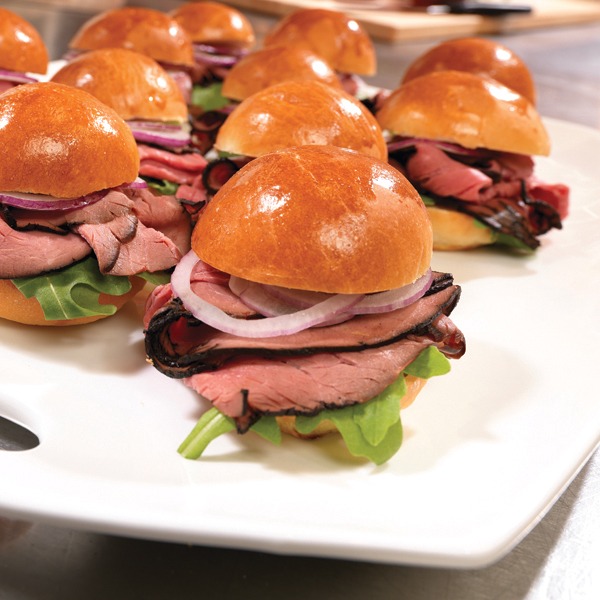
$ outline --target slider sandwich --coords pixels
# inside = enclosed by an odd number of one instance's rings
[[[465,351],[464,337],[449,317],[461,294],[450,274],[431,272],[432,238],[430,222],[420,197],[404,177],[384,161],[346,149],[313,145],[286,149],[257,158],[234,175],[203,210],[193,232],[192,249],[177,266],[169,284],[155,288],[146,304],[145,341],[148,360],[157,370],[197,391],[208,409],[179,450],[184,456],[195,459],[220,433],[253,431],[278,443],[282,432],[311,438],[338,430],[351,453],[382,464],[394,455],[402,443],[400,409],[411,402],[429,377],[448,372],[448,358],[459,358]]]
[[[193,43],[195,66],[193,76],[194,86],[191,98],[192,109],[196,112],[215,110],[228,104],[221,94],[221,85],[229,70],[244,56],[249,52],[255,42],[255,34],[251,24],[244,14],[234,8],[219,2],[204,1],[184,3],[170,12],[170,16],[184,28]]]
[[[540,245],[539,237],[554,228],[560,229],[568,213],[569,188],[562,184],[549,184],[536,177],[533,156],[550,154],[550,141],[542,120],[531,102],[517,92],[492,79],[465,72],[448,70],[428,73],[403,84],[388,97],[375,115],[389,140],[388,147],[391,162],[402,171],[422,196],[433,224],[435,250],[460,250],[493,244],[509,246],[522,251],[532,251]]]
[[[193,123],[196,140],[204,139],[206,151],[213,147],[220,127],[241,101],[262,90],[276,84],[288,82],[308,82],[317,81],[339,90],[342,86],[336,72],[321,58],[309,49],[298,46],[278,46],[256,50],[241,58],[226,74],[219,92],[223,100],[218,109],[211,110],[195,117]]]
[[[371,39],[362,26],[354,19],[341,12],[325,9],[307,8],[297,10],[289,14],[279,21],[265,37],[263,45],[266,47],[298,45],[309,49],[322,58],[337,72],[344,89],[353,96],[361,96],[364,83],[362,77],[375,75],[377,66],[376,53]]]
[[[489,77],[512,89],[530,101],[532,105],[536,105],[536,95],[535,84],[530,71],[524,61],[509,48],[490,39],[478,37],[467,37],[443,41],[425,52],[409,65],[402,79],[401,84],[434,71],[450,70],[470,72],[476,75]]]
[[[15,86],[38,81],[40,75],[44,75],[48,68],[48,54],[47,49],[38,31],[27,21],[11,11],[0,7],[0,93]]]
[[[0,229],[0,317],[22,323],[38,325],[65,325],[87,323],[113,314],[144,285],[146,278],[172,268],[190,248],[191,219],[177,201],[168,202],[152,193],[139,178],[139,153],[131,130],[118,114],[85,91],[52,82],[20,85],[0,95]]]
[[[64,66],[53,76],[52,81],[85,90],[116,111],[129,124],[137,143],[140,156],[140,176],[146,180],[151,188],[165,195],[175,195],[193,214],[205,200],[201,180],[207,161],[195,146],[189,123],[188,108],[180,90],[168,73],[154,59],[140,53],[120,48],[106,48],[85,53],[75,58]]]
[[[105,11],[91,18],[81,26],[70,41],[66,59],[69,60],[83,52],[107,48],[123,48],[141,53],[157,61],[173,78],[181,90],[186,102],[190,100],[192,88],[191,72],[194,66],[193,47],[188,35],[178,22],[162,11],[141,7],[123,7]]]
[[[383,160],[387,159],[387,146],[380,127],[375,118],[360,101],[344,91],[316,81],[288,81],[268,87],[250,96],[241,102],[219,129],[214,148],[222,157],[209,162],[203,176],[209,198],[242,165],[262,155],[288,147],[307,145],[328,145],[350,149]]]

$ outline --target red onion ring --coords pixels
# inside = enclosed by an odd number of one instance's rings
[[[106,189],[88,194],[77,198],[60,198],[47,195],[16,192],[0,192],[0,203],[17,208],[28,210],[71,210],[92,204],[104,198],[111,189]],[[133,182],[120,185],[112,189],[118,190],[137,189],[142,189],[148,187],[147,183],[142,179],[138,177]]]
[[[351,309],[354,314],[369,314],[385,312],[389,312],[410,305],[423,296],[430,287],[433,281],[433,275],[430,268],[426,273],[411,284],[391,290],[367,295]]]
[[[289,304],[276,298],[270,294],[266,286],[237,277],[231,276],[229,279],[229,287],[232,292],[241,299],[244,304],[261,315],[268,317],[289,314],[297,311],[297,307]]]
[[[96,192],[77,198],[58,198],[46,195],[15,192],[0,192],[0,203],[17,208],[29,210],[71,210],[92,204],[103,198],[106,194],[107,190]]]
[[[22,72],[12,71],[8,70],[0,69],[0,80],[2,80],[25,84],[26,83],[34,83],[38,81],[37,79],[26,74]]]
[[[276,337],[282,335],[289,335],[332,320],[341,314],[347,313],[351,307],[363,298],[361,294],[354,295],[337,294],[307,309],[301,310],[288,315],[284,315],[259,319],[238,319],[230,316],[216,307],[195,295],[190,286],[190,280],[193,268],[200,259],[192,250],[185,255],[175,268],[171,278],[171,283],[174,294],[182,301],[186,309],[197,319],[223,332],[242,337]]]
[[[135,138],[138,142],[151,143],[171,147],[182,147],[188,145],[191,140],[190,128],[188,124],[173,124],[163,123],[156,121],[136,121],[132,120],[127,122]]]

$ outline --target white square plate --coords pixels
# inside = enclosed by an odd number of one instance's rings
[[[538,176],[549,182],[565,182],[572,188],[572,210],[562,229],[542,237],[542,247],[532,256],[518,257],[495,250],[434,254],[433,268],[453,273],[464,293],[452,317],[467,337],[467,352],[445,377],[433,379],[403,416],[405,442],[399,453],[381,468],[349,459],[331,438],[312,443],[288,439],[278,448],[254,436],[225,435],[212,443],[201,461],[186,461],[175,450],[201,413],[197,397],[179,382],[167,379],[145,363],[139,307],[132,306],[110,319],[82,327],[45,329],[0,322],[0,414],[26,424],[42,438],[38,448],[24,452],[0,452],[0,512],[6,516],[137,537],[285,553],[452,567],[484,566],[502,557],[537,523],[600,442],[600,403],[597,398],[597,332],[600,328],[600,132],[560,121],[546,120],[554,147],[551,159],[536,159]]]

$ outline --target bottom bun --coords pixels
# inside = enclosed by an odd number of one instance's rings
[[[90,323],[113,315],[99,315],[63,320],[46,320],[41,306],[35,297],[25,298],[11,280],[5,279],[0,279],[0,318],[28,325],[53,326],[70,326]],[[137,277],[129,277],[132,285],[130,292],[120,296],[112,296],[100,293],[99,304],[112,304],[119,310],[143,288],[146,283],[144,279]]]
[[[302,439],[316,439],[337,431],[336,427],[331,421],[327,420],[322,421],[310,434],[303,434],[297,431],[295,427],[295,416],[278,416],[276,419],[283,433]],[[405,394],[401,400],[401,409],[405,409],[412,403],[423,388],[427,380],[406,374],[405,381],[407,389]]]
[[[472,217],[460,212],[433,207],[426,207],[432,225],[433,233],[433,249],[449,251],[454,250],[465,250],[493,244],[495,240],[494,231],[480,223]]]

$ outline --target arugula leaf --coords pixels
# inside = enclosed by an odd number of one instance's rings
[[[149,187],[155,190],[159,193],[163,195],[175,195],[179,187],[179,184],[163,179],[158,179],[147,177],[142,177],[147,183]]]
[[[218,82],[205,87],[202,87],[197,85],[193,87],[191,98],[191,104],[195,106],[199,106],[206,112],[220,109],[228,105],[231,101],[222,95],[222,83]]]
[[[416,358],[403,370],[406,374],[425,379],[435,376],[439,376],[447,374],[451,368],[449,360],[436,346],[431,345],[423,349]]]
[[[14,284],[26,298],[35,297],[41,306],[47,320],[67,320],[75,318],[99,315],[113,315],[117,309],[113,304],[99,304],[99,297],[102,293],[115,296],[120,296],[129,292],[131,288],[131,283],[127,277],[100,274],[97,261],[94,256],[90,256],[83,260],[60,270],[32,277],[13,279]]]
[[[228,417],[212,406],[200,418],[192,430],[178,448],[178,452],[185,458],[192,459],[198,459],[211,441],[224,434],[236,430],[234,419]],[[264,416],[249,429],[276,445],[281,444],[282,434],[274,416]]]
[[[164,271],[150,272],[143,272],[137,275],[139,277],[152,284],[157,286],[163,284],[169,283],[171,278],[171,273],[168,271],[162,270]]]

